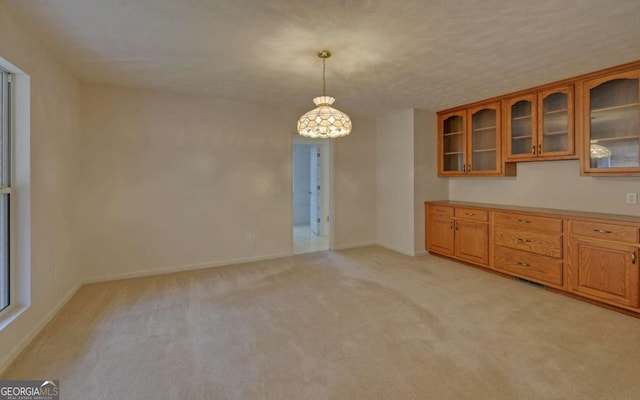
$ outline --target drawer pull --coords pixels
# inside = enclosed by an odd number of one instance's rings
[[[526,224],[530,224],[531,222],[532,221],[521,219],[519,219],[518,222]]]
[[[592,231],[604,234],[609,234],[613,233],[612,231],[600,229],[595,229]]]
[[[471,213],[467,212],[466,215],[469,216],[475,216],[476,214],[475,213]]]
[[[632,262],[632,264],[636,264],[636,252],[634,251],[633,250],[631,258]]]
[[[517,241],[523,243],[530,243],[531,241],[532,240],[520,238],[517,238]]]
[[[528,267],[531,265],[525,262],[519,262],[518,260],[517,264],[521,266]]]
[[[439,213],[443,213],[445,211],[442,209],[436,209],[435,211]]]

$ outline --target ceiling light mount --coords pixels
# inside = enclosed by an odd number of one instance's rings
[[[316,55],[323,60],[323,89],[322,96],[314,98],[313,100],[317,107],[303,115],[299,120],[297,125],[298,133],[302,136],[312,138],[336,138],[348,135],[351,131],[351,120],[347,115],[331,106],[336,99],[326,95],[326,59],[332,56],[330,50],[321,50]]]

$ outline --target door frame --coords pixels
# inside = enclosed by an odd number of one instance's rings
[[[289,149],[289,155],[290,175],[289,184],[292,185],[294,171],[293,158],[294,144],[312,144],[321,146],[321,154],[325,153],[325,148],[329,153],[321,158],[328,157],[329,169],[328,179],[329,199],[328,209],[329,213],[329,227],[328,232],[329,238],[329,250],[335,249],[335,157],[336,139],[314,139],[303,137],[294,132],[291,138]],[[293,229],[294,225],[293,218],[293,190],[292,186],[289,192],[289,220],[290,244],[291,248],[290,253],[293,254],[294,243],[293,234]]]

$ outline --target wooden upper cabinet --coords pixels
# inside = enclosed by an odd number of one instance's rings
[[[510,98],[505,101],[506,123],[506,160],[524,160],[536,157],[537,135],[537,95],[533,93]]]
[[[583,146],[582,153],[581,172],[586,175],[640,175],[640,132],[639,128],[640,114],[640,68],[629,71],[583,81],[582,85],[583,107],[582,112]]]
[[[515,168],[505,168],[502,162],[501,134],[501,109],[499,101],[442,114],[438,116],[439,146],[439,176],[482,176],[515,175]]]
[[[462,175],[466,173],[466,144],[467,140],[466,127],[466,110],[460,110],[438,116],[439,140],[439,175]]]
[[[503,171],[501,160],[501,125],[500,102],[494,102],[467,109],[468,117],[467,121],[468,125],[468,146],[466,173],[472,175],[501,175]]]
[[[575,150],[574,117],[574,85],[566,85],[549,89],[520,95],[504,100],[505,120],[505,161],[531,161],[556,159],[572,159],[577,158]]]

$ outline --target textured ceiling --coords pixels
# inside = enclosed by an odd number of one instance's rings
[[[640,0],[354,0],[296,1],[288,0],[2,0],[13,14],[82,79],[88,81],[210,95],[214,97],[297,107],[302,110],[313,106],[311,99],[320,94],[322,63],[316,56],[318,49],[330,49],[334,55],[327,62],[327,93],[337,98],[335,106],[348,113],[372,117],[386,109],[420,108],[437,110],[640,59]]]

